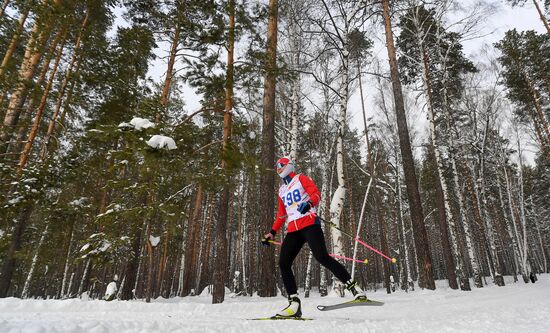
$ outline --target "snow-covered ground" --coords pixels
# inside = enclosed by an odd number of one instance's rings
[[[539,280],[536,284],[512,283],[507,279],[508,284],[504,287],[491,286],[469,292],[453,291],[440,285],[437,291],[398,292],[388,296],[382,291],[368,293],[371,298],[387,302],[383,307],[362,307],[323,312],[317,310],[315,305],[336,303],[343,300],[334,296],[302,298],[304,316],[311,317],[314,321],[252,321],[246,319],[273,314],[285,305],[285,299],[281,297],[268,298],[250,297],[227,297],[223,304],[211,305],[211,296],[203,296],[156,300],[149,304],[142,301],[123,301],[43,300],[0,299],[0,333],[14,332],[118,332],[270,332],[316,332],[346,333],[357,332],[481,332],[486,333],[499,332],[550,333],[550,274],[539,276]]]

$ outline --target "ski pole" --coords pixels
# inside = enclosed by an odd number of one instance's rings
[[[360,260],[351,258],[344,256],[339,255],[332,253],[331,252],[330,256],[335,258],[342,259],[350,261],[353,261],[365,264],[368,264],[368,259]],[[272,240],[268,240],[268,242],[277,245],[283,245],[281,244],[283,243]]]
[[[335,224],[322,218],[319,216],[317,216],[320,220],[331,227],[336,229],[340,231],[340,232],[353,239],[362,245],[366,247],[372,251],[376,253],[393,263],[394,263],[398,262],[396,258],[391,258],[384,254],[380,251],[361,240],[359,237],[356,237],[348,233],[341,229]]]

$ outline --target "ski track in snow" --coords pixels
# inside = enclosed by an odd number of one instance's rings
[[[370,298],[386,302],[383,307],[359,307],[323,312],[317,310],[315,305],[340,303],[342,299],[335,296],[302,298],[304,317],[316,319],[312,321],[252,321],[247,319],[272,315],[285,306],[286,300],[282,297],[265,298],[253,297],[226,297],[225,303],[212,305],[210,296],[203,296],[154,300],[149,305],[141,300],[133,301],[67,300],[24,300],[13,298],[0,299],[0,333],[89,332],[93,333],[114,332],[277,332],[316,332],[344,333],[359,332],[371,333],[386,332],[421,332],[425,333],[462,332],[505,332],[550,333],[550,274],[539,275],[539,280],[536,284],[514,283],[506,276],[506,287],[490,286],[468,292],[447,289],[445,281],[438,281],[438,289],[434,291],[422,290],[406,293],[402,291],[389,295],[383,290],[367,293]]]

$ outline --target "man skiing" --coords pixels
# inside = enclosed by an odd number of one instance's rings
[[[346,287],[354,296],[356,300],[367,300],[365,293],[352,279],[345,267],[328,254],[320,221],[316,214],[316,208],[320,201],[320,193],[314,182],[304,174],[296,174],[293,163],[288,157],[281,157],[276,164],[276,171],[283,181],[278,194],[278,211],[271,231],[264,236],[261,242],[267,246],[285,222],[287,222],[287,233],[282,243],[279,261],[279,265],[284,285],[288,295],[289,305],[279,312],[275,317],[280,318],[302,317],[301,303],[297,293],[297,288],[291,265],[306,241],[307,242],[316,260],[331,271]]]

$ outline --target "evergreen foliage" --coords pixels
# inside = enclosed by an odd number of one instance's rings
[[[355,256],[370,263],[355,267],[354,277],[370,290],[384,287],[388,292],[415,287],[423,273],[413,227],[413,204],[408,201],[388,70],[377,64],[376,44],[381,5],[374,1],[279,1],[277,56],[276,68],[268,68],[268,6],[261,1],[235,1],[235,58],[233,80],[228,82],[229,2],[220,0],[50,1],[12,1],[0,19],[0,56],[7,61],[0,74],[0,148],[0,297],[74,298],[86,293],[93,298],[103,297],[107,285],[118,277],[116,298],[125,300],[196,295],[212,284],[214,273],[221,270],[224,284],[237,295],[253,295],[267,288],[260,279],[275,262],[266,262],[279,248],[263,248],[258,240],[273,223],[264,215],[268,200],[275,202],[275,193],[267,192],[261,177],[276,177],[271,164],[262,162],[264,76],[276,78],[274,155],[295,154],[297,170],[310,176],[324,192],[318,215],[330,220],[332,198],[344,179],[346,194],[338,226],[398,260],[394,265],[362,246]],[[390,2],[398,29],[399,81],[406,85],[403,100],[408,116],[424,111],[425,101],[415,91],[421,84],[423,51],[427,59],[438,146],[415,133],[417,126],[409,120],[416,167],[434,278],[449,279],[443,229],[436,215],[438,167],[447,183],[457,248],[464,258],[466,278],[472,277],[477,262],[481,276],[524,275],[550,271],[550,192],[548,188],[550,165],[550,42],[548,34],[511,30],[494,46],[500,54],[493,67],[463,54],[463,35],[453,29],[441,3]],[[298,287],[328,293],[327,272],[305,250],[296,258]],[[336,239],[327,227],[324,231],[330,253],[334,247],[350,258],[356,244],[351,238]],[[377,101],[367,101],[367,129],[355,123],[360,115],[359,79]],[[537,159],[531,164],[524,163],[526,135],[534,133]],[[224,147],[224,116],[231,112],[231,137]],[[153,137],[173,140],[175,146],[155,147]],[[228,247],[219,247],[217,235],[223,226]],[[227,87],[233,88],[232,107],[227,111]],[[228,192],[227,212],[220,209],[224,191]],[[25,144],[30,143],[27,163],[21,164]],[[441,152],[441,167],[435,161],[435,148]],[[468,248],[467,227],[471,227],[471,252]],[[337,155],[342,157],[343,169],[338,168]],[[526,1],[508,1],[513,7]],[[226,225],[216,223],[226,215]],[[215,265],[218,257],[226,265]],[[30,140],[34,126],[36,137]]]

